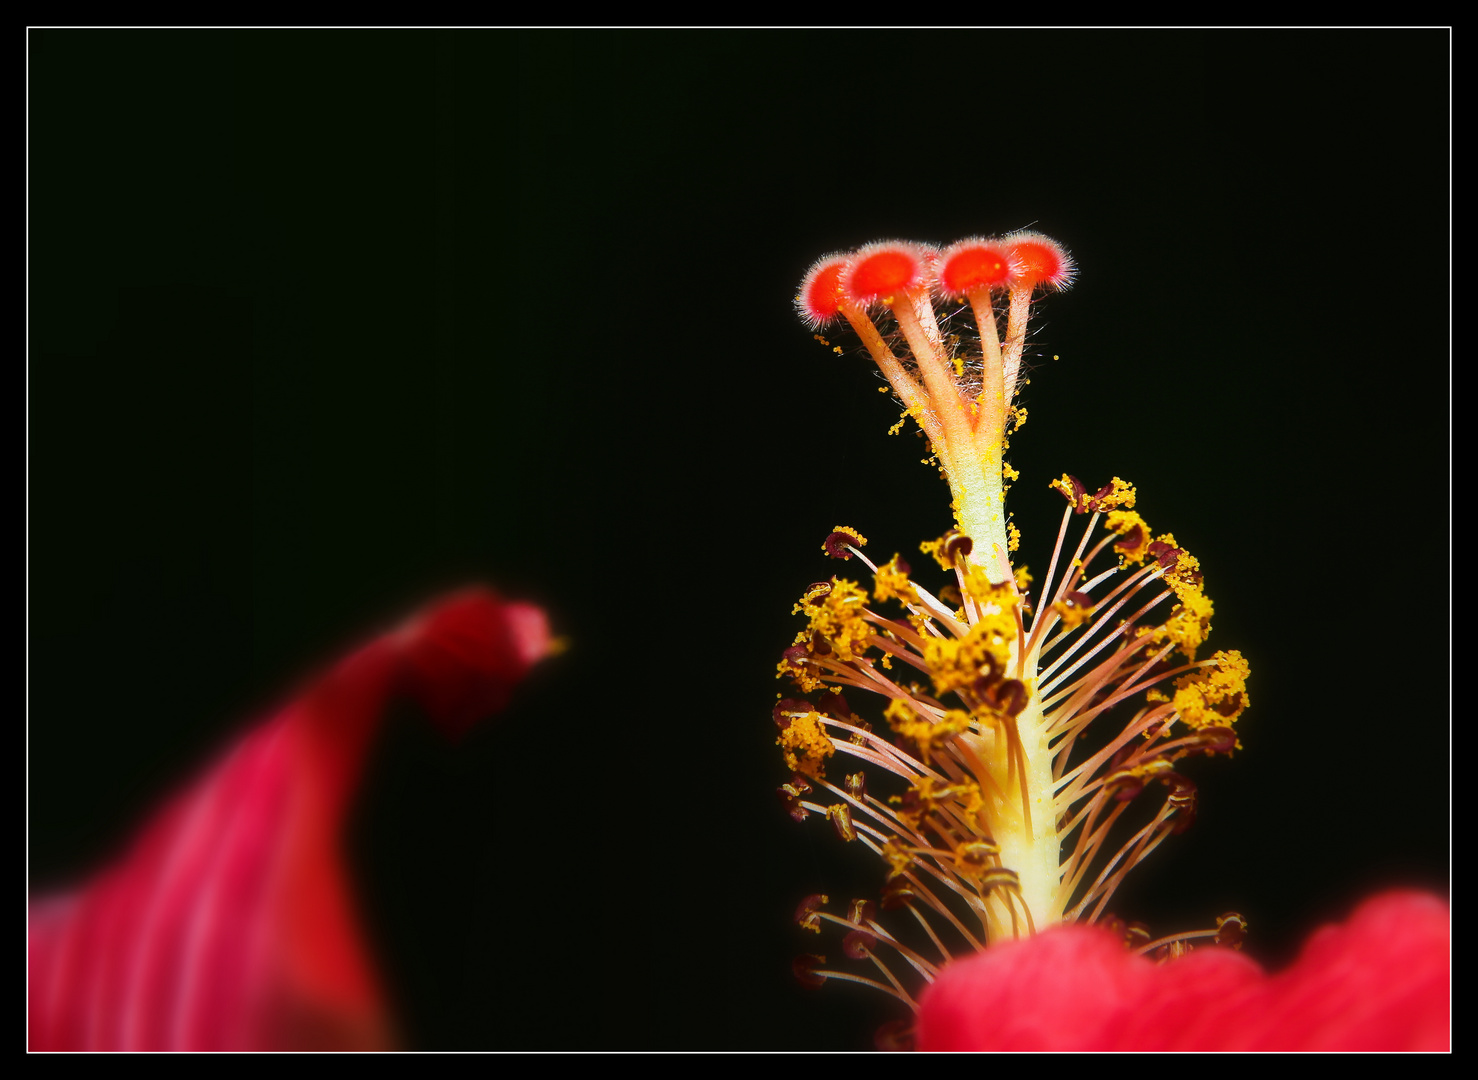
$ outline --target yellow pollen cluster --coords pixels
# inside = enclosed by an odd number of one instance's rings
[[[1138,528],[1137,543],[1131,546],[1127,544],[1119,546],[1115,549],[1127,563],[1142,564],[1148,552],[1148,539],[1150,535],[1150,528],[1140,514],[1131,510],[1113,510],[1106,515],[1105,526],[1109,531],[1128,538],[1134,535],[1134,530]]]
[[[1134,508],[1137,497],[1133,485],[1116,476],[1104,488],[1094,492],[1083,491],[1079,493],[1072,477],[1065,473],[1061,478],[1050,482],[1049,487],[1063,494],[1076,512],[1108,511],[1119,507]]]
[[[806,614],[810,620],[809,629],[796,637],[795,644],[809,643],[814,635],[825,641],[841,661],[848,662],[857,659],[867,651],[871,632],[864,615],[867,593],[854,582],[834,577],[831,582],[812,587],[795,606],[793,612]]]
[[[782,746],[785,763],[791,771],[814,777],[823,776],[823,761],[835,753],[833,744],[820,722],[819,713],[813,712],[801,716],[793,717],[777,739],[777,745]]]
[[[1098,500],[1099,509],[1104,510],[1122,506],[1128,508],[1134,507],[1136,503],[1136,491],[1132,484],[1116,476],[1110,480],[1111,491],[1106,495],[1100,496]]]
[[[1156,542],[1181,551],[1174,566],[1166,575],[1166,579],[1175,592],[1178,599],[1184,602],[1189,598],[1202,592],[1200,578],[1200,567],[1199,560],[1178,547],[1173,534],[1167,533],[1156,538]]]
[[[1009,662],[1011,638],[1002,635],[998,626],[983,622],[970,628],[963,638],[931,638],[926,641],[922,651],[937,694],[941,695],[973,686],[985,671],[1004,671]]]
[[[947,746],[955,737],[971,729],[971,717],[969,713],[958,709],[946,710],[938,720],[930,720],[919,714],[905,700],[892,701],[883,713],[894,731],[918,747],[926,763],[940,750]]]
[[[1088,622],[1092,618],[1093,606],[1070,596],[1053,604],[1051,610],[1058,615],[1064,627],[1073,628]]]
[[[966,594],[979,606],[983,617],[1005,616],[1002,626],[1013,628],[1004,632],[1010,637],[1014,632],[1014,624],[1011,617],[1020,599],[1010,583],[993,583],[980,567],[972,565],[965,568],[963,579]]]
[[[1230,726],[1250,703],[1246,690],[1246,680],[1250,672],[1247,662],[1238,651],[1218,651],[1213,657],[1215,668],[1199,670],[1178,678],[1172,702],[1182,721],[1193,728]]]
[[[919,599],[915,588],[910,581],[907,574],[899,565],[899,558],[896,554],[890,562],[879,565],[875,577],[874,598],[880,602],[891,599],[897,599],[905,603],[916,603]]]
[[[838,525],[833,530],[833,534],[841,534],[849,538],[854,546],[860,548],[866,545],[867,541],[858,530],[842,525]],[[827,550],[827,545],[823,543],[822,548],[823,551]]]
[[[950,532],[936,540],[921,542],[919,546],[921,552],[932,557],[942,570],[949,571],[954,570],[954,560],[947,552],[947,545],[955,534]]]
[[[973,821],[985,805],[978,784],[969,780],[958,783],[945,783],[928,776],[921,778],[909,788],[909,797],[893,796],[888,801],[900,807],[900,816],[916,827],[927,817],[945,806],[947,813],[960,815],[965,821]],[[996,845],[989,841],[972,841],[985,844],[998,851]]]
[[[1172,640],[1188,659],[1194,659],[1196,651],[1203,643],[1211,628],[1209,621],[1213,613],[1212,603],[1204,594],[1199,592],[1189,596],[1175,610],[1171,618],[1161,631],[1160,640]]]

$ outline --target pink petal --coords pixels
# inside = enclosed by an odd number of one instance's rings
[[[1270,977],[1242,953],[1207,947],[1162,965],[1127,952],[1111,933],[1091,926],[1063,926],[1023,941],[1006,943],[949,966],[923,997],[917,1025],[918,1047],[924,1050],[1447,1050],[1450,1045],[1450,916],[1446,902],[1424,894],[1394,891],[1366,901],[1346,923],[1322,928],[1310,938],[1297,962],[1286,972]]]
[[[415,696],[438,725],[455,734],[502,705],[532,664],[550,649],[545,615],[529,605],[506,603],[482,589],[452,597],[343,660],[273,719],[247,733],[209,772],[153,819],[124,858],[77,893],[33,902],[28,927],[30,1049],[190,1049],[375,1048],[392,1043],[392,1027],[358,928],[339,842],[344,819],[383,708],[398,689]]]

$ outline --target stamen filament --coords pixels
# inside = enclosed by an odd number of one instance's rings
[[[1112,877],[1105,881],[1102,874],[1085,896],[1084,901],[1075,908],[1075,914],[1080,912],[1087,902],[1097,896],[1097,901],[1089,918],[1095,920],[1099,918],[1113,894],[1133,867],[1160,844],[1170,832],[1168,819],[1174,811],[1167,806],[1160,811],[1155,820],[1141,829],[1134,838],[1115,854],[1105,869],[1105,875],[1110,867],[1119,866]],[[1130,853],[1131,844],[1136,848]]]
[[[870,933],[879,941],[892,947],[917,970],[931,979],[939,970],[938,966],[930,962],[915,951],[895,938],[884,928],[873,922],[863,925],[825,911],[815,913],[823,920],[846,928],[850,930],[863,929]]]
[[[914,999],[896,985],[891,986],[866,977],[843,971],[827,968],[814,968],[813,975],[861,984],[886,993],[907,1005],[916,1013],[918,1008]]]
[[[933,943],[938,951],[942,962],[951,959],[951,955],[928,921],[912,904],[906,904],[907,908]]]

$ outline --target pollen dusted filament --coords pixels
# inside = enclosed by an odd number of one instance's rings
[[[856,900],[845,916],[826,911],[826,897],[809,897],[796,919],[805,929],[844,928],[843,955],[873,966],[870,975],[852,974],[809,954],[796,969],[808,983],[832,977],[867,983],[913,1005],[904,977],[929,979],[951,957],[1066,920],[1098,919],[1126,872],[1194,817],[1195,786],[1175,765],[1190,754],[1230,754],[1239,747],[1232,725],[1247,704],[1247,664],[1233,651],[1197,661],[1213,615],[1197,562],[1166,533],[1152,540],[1131,486],[1117,478],[1093,492],[1071,476],[1052,483],[1068,500],[1046,576],[1032,601],[1030,574],[1010,562],[1017,538],[1004,509],[1007,437],[1025,413],[1014,404],[1034,292],[1068,287],[1075,271],[1063,248],[1038,233],[1018,233],[997,239],[972,238],[943,249],[897,240],[818,260],[802,282],[796,306],[813,329],[844,318],[925,436],[952,493],[956,529],[921,547],[948,579],[932,593],[898,555],[878,566],[865,555],[862,534],[840,526],[821,545],[828,556],[865,565],[872,583],[839,576],[809,586],[794,608],[807,621],[778,666],[803,696],[780,699],[773,714],[790,779],[778,792],[791,817],[825,816],[842,841],[871,849],[887,869],[878,902]],[[865,694],[878,695],[883,730],[852,710]],[[954,301],[942,322],[934,301]]]

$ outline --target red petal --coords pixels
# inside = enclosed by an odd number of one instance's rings
[[[544,612],[528,604],[504,603],[484,590],[469,591],[436,607],[407,628],[406,675],[408,689],[437,724],[450,735],[459,736],[484,717],[505,707],[513,690],[533,663],[548,653],[552,642]]]
[[[949,966],[924,996],[917,1024],[918,1047],[925,1050],[1447,1050],[1450,1044],[1450,917],[1446,903],[1424,894],[1394,892],[1369,900],[1344,924],[1322,928],[1311,938],[1292,969],[1271,978],[1241,953],[1209,947],[1161,965],[1127,952],[1111,933],[1088,926],[1061,927],[1024,941],[1006,943]]]
[[[405,685],[437,723],[456,733],[504,703],[515,684],[550,646],[543,613],[478,590],[450,599],[339,663],[275,718],[248,733],[213,769],[151,822],[126,857],[78,893],[33,903],[28,927],[30,1048],[34,1049],[193,1049],[374,1048],[391,1043],[391,1024],[358,928],[339,844],[344,818],[370,742],[391,692]]]

